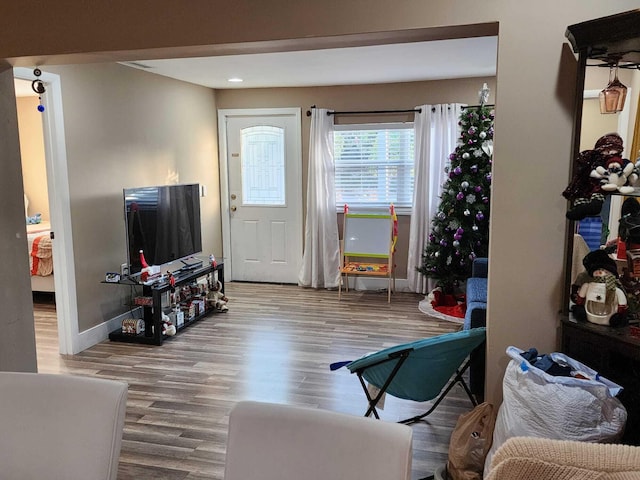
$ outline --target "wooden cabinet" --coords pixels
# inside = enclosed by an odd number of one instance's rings
[[[640,338],[633,335],[633,327],[626,326],[617,328],[576,321],[570,314],[572,275],[575,260],[573,238],[576,231],[575,221],[568,220],[565,262],[565,277],[563,294],[561,330],[561,348],[563,352],[595,369],[602,375],[621,385],[625,389],[619,397],[627,409],[629,415],[623,442],[640,446]],[[572,158],[576,159],[580,149],[581,124],[586,68],[611,65],[616,62],[622,68],[638,69],[640,62],[640,9],[624,13],[569,26],[566,34],[574,50],[579,56],[576,83],[575,120]],[[625,147],[625,155],[634,162],[638,156],[638,152],[633,152],[632,143],[630,138]],[[633,99],[627,98],[627,103]]]
[[[628,411],[628,417],[622,442],[634,445],[640,445],[640,338],[631,335],[630,327],[614,328],[583,322],[578,322],[572,319],[565,318],[562,323],[562,351],[571,357],[591,367],[605,377],[621,385],[624,390],[618,397]]]

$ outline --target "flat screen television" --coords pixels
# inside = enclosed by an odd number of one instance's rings
[[[123,189],[129,272],[131,274],[139,273],[142,268],[139,252],[143,251],[146,262],[150,265],[162,265],[194,255],[202,251],[200,201],[200,189],[199,184],[155,186]]]

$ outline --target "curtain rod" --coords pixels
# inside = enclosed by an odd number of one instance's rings
[[[405,110],[381,110],[359,111],[328,111],[326,115],[348,115],[371,114],[388,114],[411,113],[421,113],[422,109],[407,109]],[[307,116],[311,116],[311,112],[309,109],[306,113]],[[315,105],[309,108],[316,108]]]
[[[462,106],[463,109],[472,108],[489,107],[495,107],[495,105],[493,104],[484,104],[482,105],[474,105]]]
[[[371,114],[390,114],[413,113],[421,113],[423,109],[417,108],[419,109],[392,110],[381,110],[359,111],[328,111],[326,115],[348,115]],[[463,106],[462,109],[485,107],[493,107],[496,105],[490,104],[486,104],[482,105],[475,105]],[[311,116],[311,111],[307,109],[306,116]],[[316,108],[316,106],[314,105],[309,108]],[[432,111],[435,111],[435,108],[432,108]]]

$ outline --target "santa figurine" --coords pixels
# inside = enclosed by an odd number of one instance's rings
[[[576,304],[572,310],[576,319],[602,325],[609,325],[613,327],[625,326],[627,322],[627,298],[618,280],[617,263],[603,250],[595,250],[586,255],[583,260],[583,265],[591,278],[580,286],[576,299]]]

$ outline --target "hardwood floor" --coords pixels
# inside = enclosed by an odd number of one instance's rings
[[[234,403],[241,399],[293,404],[363,416],[367,402],[356,376],[343,369],[330,372],[329,363],[355,359],[367,353],[398,344],[460,329],[459,325],[425,316],[416,308],[422,296],[396,292],[388,305],[386,292],[347,292],[339,302],[337,291],[313,290],[290,285],[266,285],[232,282],[224,286],[230,300],[228,313],[214,314],[193,325],[160,346],[146,346],[105,341],[74,356],[62,356],[57,353],[55,304],[45,301],[34,304],[39,371],[46,373],[65,373],[123,380],[130,385],[118,479],[223,479],[228,414]],[[413,479],[429,475],[446,462],[450,434],[459,415],[471,409],[471,403],[458,385],[426,421],[414,425]],[[381,415],[383,421],[394,421],[424,412],[429,405],[388,397]]]

